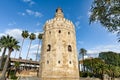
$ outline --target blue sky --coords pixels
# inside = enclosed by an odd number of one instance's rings
[[[119,52],[120,54],[120,43],[117,42],[117,38],[115,32],[114,34],[107,31],[101,24],[97,23],[97,22],[90,25],[89,24],[89,15],[91,14],[90,11],[90,7],[93,0],[1,0],[0,3],[0,36],[4,35],[9,34],[13,36],[21,42],[22,41],[21,32],[23,30],[28,30],[29,32],[33,32],[37,34],[40,32],[43,32],[43,25],[45,24],[46,20],[51,19],[54,17],[56,8],[61,7],[63,10],[65,18],[69,19],[70,20],[74,23],[76,29],[77,47],[78,53],[80,48],[84,48],[89,52],[87,52],[89,57],[90,56],[96,57],[99,52],[104,51],[112,51]],[[35,55],[37,48],[38,39],[34,40],[36,41],[33,41],[29,57],[35,59]],[[22,51],[22,57],[25,58],[28,49],[29,39],[27,39],[24,44],[23,47],[24,47]],[[11,56],[12,57],[14,57],[15,53],[14,51]],[[18,57],[18,54],[15,56]],[[17,53],[19,53],[18,51]],[[21,43],[20,44],[21,46]]]

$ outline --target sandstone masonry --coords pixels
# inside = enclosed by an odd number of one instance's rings
[[[70,20],[65,19],[64,16],[63,12],[61,8],[58,8],[56,11],[55,17],[53,19],[46,21],[46,22],[44,26],[44,30],[42,46],[41,55],[40,67],[39,74],[41,80],[79,80],[79,76],[78,63],[77,53],[76,44],[76,39],[75,28],[73,24]]]

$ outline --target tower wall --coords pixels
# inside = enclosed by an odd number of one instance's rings
[[[77,53],[76,46],[76,42],[75,31],[74,26],[72,22],[64,18],[60,16],[60,17],[58,16],[53,19],[47,21],[44,27],[44,31],[42,47],[41,55],[40,68],[40,78],[43,80],[79,80],[79,76],[78,63]]]

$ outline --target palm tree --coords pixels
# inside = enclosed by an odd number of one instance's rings
[[[30,43],[27,54],[26,59],[27,60],[29,53],[32,42],[32,41],[36,39],[36,35],[33,33],[31,33],[29,37],[30,41],[31,39]],[[26,66],[26,62],[25,64],[24,68]]]
[[[15,52],[14,58],[16,58],[17,50]]]
[[[40,45],[40,41],[42,38],[42,34],[39,33],[38,35],[38,39],[39,39],[37,52],[36,56],[36,60],[37,62],[37,57]]]
[[[14,68],[15,66],[15,77],[16,75],[17,70],[19,73],[19,70],[20,62],[15,62]]]
[[[25,39],[28,38],[29,34],[27,30],[21,32],[23,33],[21,34],[23,38],[21,47],[19,55],[19,59],[21,56],[21,55],[23,44]]]
[[[86,55],[87,49],[86,51],[83,47],[82,49],[81,47],[79,55],[82,54],[82,58],[83,64],[83,71],[85,71],[84,60],[84,56]]]
[[[31,39],[30,44],[28,50],[27,57],[26,55],[26,60],[27,60],[29,53],[32,41],[36,39],[36,35],[33,33],[31,33],[29,37],[30,41]]]
[[[11,38],[8,34],[6,38],[6,36],[2,36],[0,39],[0,47],[3,48],[3,51],[0,62],[0,69],[2,69],[3,58],[4,58],[7,47],[8,41],[8,39],[11,39],[12,37]]]
[[[19,50],[20,46],[18,44],[19,42],[15,39],[12,37],[8,37],[9,35],[7,36],[8,38],[7,39],[7,43],[9,44],[6,45],[8,49],[8,53],[6,61],[2,72],[2,76],[1,76],[0,80],[5,80],[5,77],[8,66],[9,62],[9,59],[12,51],[14,51],[14,49],[17,50]]]

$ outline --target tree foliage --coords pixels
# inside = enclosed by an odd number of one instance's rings
[[[80,55],[81,54],[82,55],[83,65],[83,71],[85,71],[84,61],[84,57],[87,53],[87,50],[83,48],[81,48],[79,54]]]
[[[110,64],[116,66],[120,66],[120,54],[114,52],[108,51],[110,52],[103,52],[99,53],[99,58],[103,59],[106,63],[106,64]]]
[[[90,19],[90,23],[98,21],[99,22],[106,28],[109,30],[107,31],[113,32],[117,32],[119,35],[120,31],[120,0],[94,0],[91,7],[90,11],[91,11]]]
[[[112,77],[114,78],[115,77],[120,77],[120,67],[119,66],[115,66],[110,64],[106,64],[106,63],[103,59],[97,58],[93,58],[91,59],[86,59],[84,60],[84,64],[86,68],[86,71],[91,73],[96,77],[103,78],[103,74],[107,74]]]
[[[7,43],[6,41],[7,44],[6,45],[8,49],[8,53],[7,58],[5,62],[4,68],[3,69],[2,74],[0,78],[0,80],[5,80],[5,77],[9,63],[10,60],[9,59],[12,51],[17,50],[19,50],[20,46],[18,44],[19,42],[15,39],[12,37],[8,35],[6,36],[7,40],[6,39]]]
[[[21,34],[24,39],[28,37],[29,35],[28,31],[26,30],[21,32],[23,33]]]
[[[27,30],[22,31],[22,34],[21,35],[23,38],[20,51],[19,56],[20,59],[21,55],[23,44],[25,39],[28,38],[29,34]]]

